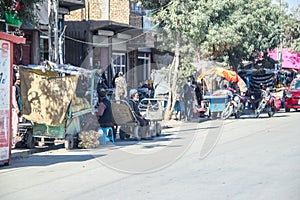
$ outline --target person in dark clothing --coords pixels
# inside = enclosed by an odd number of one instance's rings
[[[137,90],[135,89],[131,89],[129,95],[130,93],[130,97],[129,104],[133,111],[135,116],[139,122],[139,124],[141,127],[145,127],[145,131],[144,132],[140,132],[141,135],[140,136],[142,140],[147,140],[152,139],[150,135],[149,137],[149,127],[150,123],[149,120],[145,119],[140,112],[138,107],[139,101],[139,95]]]
[[[194,99],[193,97],[192,88],[186,83],[183,87],[183,98],[184,112],[184,116],[186,121],[190,121],[192,117],[193,113],[193,103]]]
[[[96,84],[96,89],[98,93],[103,89],[108,89],[108,85],[106,77],[104,73],[104,71],[101,67],[101,69],[99,69],[95,77],[96,77],[97,85]]]
[[[22,105],[21,90],[21,86],[20,77],[19,73],[17,73],[16,78],[15,84],[14,84],[16,91],[16,100],[18,104],[19,108],[19,111],[18,116],[21,117],[22,115]]]
[[[201,102],[203,99],[203,95],[200,87],[197,83],[196,85],[195,92],[197,103],[198,106],[201,107]]]
[[[117,72],[111,82],[112,87],[115,88],[116,88],[115,81],[118,76],[119,78],[119,71],[118,74]]]
[[[116,135],[115,124],[113,120],[112,107],[110,101],[106,98],[106,94],[105,90],[101,90],[99,91],[98,92],[99,101],[98,104],[97,115],[98,121],[101,127],[112,127],[114,134],[114,139]]]

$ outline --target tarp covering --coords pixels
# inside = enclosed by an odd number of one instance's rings
[[[154,97],[158,97],[163,95],[167,95],[169,91],[170,90],[169,85],[166,74],[167,74],[167,71],[165,70],[156,70],[152,72],[151,76],[152,76],[154,91]]]
[[[262,84],[268,87],[274,87],[274,73],[270,73],[266,74],[253,74],[251,77],[250,83],[250,87],[254,89],[260,89],[260,84]]]
[[[234,71],[225,69],[220,67],[217,67],[213,69],[212,72],[218,74],[220,76],[224,77],[227,81],[232,82],[238,82],[239,78],[238,79],[238,74]]]
[[[282,68],[291,69],[300,69],[300,53],[295,52],[291,51],[286,50],[288,49],[283,49],[281,55],[282,53]],[[274,49],[276,50],[269,51],[268,55],[273,59],[278,61],[279,59],[278,49]]]
[[[206,76],[210,75],[215,74],[226,79],[229,82],[233,82],[237,83],[237,84],[242,92],[246,92],[247,90],[246,84],[245,83],[242,78],[240,78],[236,72],[231,70],[226,69],[221,67],[217,67],[210,70],[209,71],[199,75],[198,78],[200,80],[201,80]]]
[[[224,77],[227,81],[232,82],[237,82],[239,81],[238,74],[234,71],[219,67],[215,67],[217,68],[214,68],[210,70],[209,71],[199,75],[198,78],[199,79],[201,80],[202,79],[206,76],[208,75],[215,74],[220,75],[218,76]]]
[[[21,89],[23,108],[23,115],[25,118],[34,122],[51,126],[57,126],[62,124],[65,118],[70,103],[75,93],[76,88],[78,79],[78,75],[72,75],[60,77],[52,74],[43,75],[43,71],[36,69],[34,70],[30,69],[20,68],[21,85]]]

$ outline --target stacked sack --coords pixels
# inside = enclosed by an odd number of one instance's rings
[[[95,130],[91,130],[89,131],[84,131],[80,133],[79,133],[78,137],[79,141],[78,147],[80,148],[87,149],[97,148],[100,144],[99,140],[97,139],[101,136],[101,132],[93,131]]]

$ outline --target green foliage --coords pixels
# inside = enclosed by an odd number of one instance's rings
[[[180,42],[181,58],[187,60],[191,59],[196,55],[207,58],[211,58],[224,57],[234,69],[245,60],[252,61],[258,56],[260,52],[267,52],[267,50],[276,48],[281,43],[281,32],[284,37],[288,36],[289,32],[292,26],[294,36],[298,37],[299,32],[296,24],[290,20],[290,16],[284,14],[284,10],[287,6],[285,3],[281,8],[277,5],[273,4],[271,0],[178,0],[168,1],[146,0],[141,0],[142,4],[150,8],[155,9],[153,16],[153,20],[160,23],[160,27],[158,34],[164,48],[173,51],[177,41],[176,36],[176,32],[181,34]],[[164,6],[159,9],[158,6]]]
[[[291,48],[292,50],[300,53],[300,5],[298,5],[298,7],[294,9],[292,9],[292,11],[290,15],[285,22],[284,26],[283,26],[285,29],[284,34],[285,32],[284,43],[284,47],[287,48]]]
[[[261,51],[265,52],[269,49],[275,48],[280,43],[280,28],[279,30],[280,9],[272,4],[270,0],[257,0],[253,1],[241,0],[220,0],[222,1],[212,0],[213,1],[199,2],[197,9],[198,11],[193,21],[197,23],[193,25],[204,31],[202,37],[196,36],[192,38],[201,46],[201,52],[203,56],[211,56],[213,57],[228,56],[230,64],[236,68],[243,60],[254,60]],[[201,22],[199,25],[198,18],[206,19],[205,23]]]
[[[158,1],[141,1],[144,7],[153,9],[152,12],[152,18],[153,22],[159,22],[160,24],[158,29],[156,29],[156,35],[160,44],[159,49],[167,51],[175,52],[177,41],[180,45],[180,59],[179,76],[184,78],[185,81],[195,70],[193,66],[189,64],[194,57],[195,53],[195,49],[194,44],[190,42],[190,38],[188,36],[189,26],[187,23],[190,17],[186,13],[192,12],[196,1],[186,0],[181,0],[180,3],[177,1],[163,0]]]
[[[300,53],[300,38],[293,40],[293,43],[291,45],[291,49],[296,52]]]
[[[36,24],[37,22],[37,17],[34,12],[34,7],[35,3],[42,2],[45,0],[21,0],[17,1],[19,2],[21,7],[20,10],[17,11],[13,9],[13,1],[11,0],[0,0],[0,18],[3,19],[4,19],[4,14],[5,12],[10,13],[16,13],[18,18],[23,22],[21,23],[29,23]]]

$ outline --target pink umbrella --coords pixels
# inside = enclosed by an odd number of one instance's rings
[[[282,52],[282,68],[296,69],[300,69],[300,53],[298,53],[286,50],[287,49],[283,49]],[[279,60],[278,55],[278,49],[274,49],[276,50],[269,51],[268,55],[273,59],[275,60]]]

